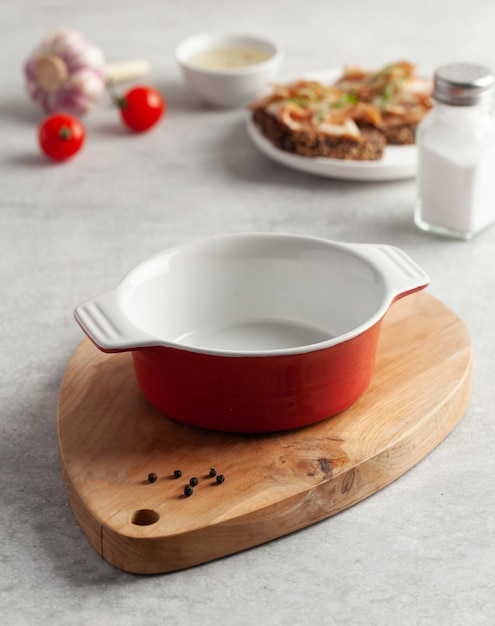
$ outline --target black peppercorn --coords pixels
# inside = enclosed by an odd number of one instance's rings
[[[215,477],[217,472],[216,473],[216,469],[212,468],[211,468],[209,472],[209,476],[211,477]]]
[[[187,497],[191,496],[193,493],[193,489],[191,485],[186,485],[184,488],[184,495]]]
[[[174,478],[178,479],[179,478],[182,476],[182,471],[177,469],[175,470],[174,471]]]
[[[149,483],[153,483],[157,480],[157,476],[156,473],[152,472],[148,474],[148,481]]]
[[[198,485],[199,481],[197,477],[192,477],[189,482],[189,484],[193,487],[197,485]]]
[[[217,484],[220,484],[224,482],[225,480],[225,478],[223,474],[219,474],[216,476],[216,480]]]

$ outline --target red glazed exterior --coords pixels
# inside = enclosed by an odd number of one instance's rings
[[[267,356],[219,356],[160,346],[138,349],[132,352],[137,379],[144,396],[159,411],[179,421],[193,426],[232,432],[266,432],[297,428],[323,420],[347,408],[355,402],[367,388],[372,376],[381,324],[381,320],[364,332],[349,340],[327,348],[299,354]]]

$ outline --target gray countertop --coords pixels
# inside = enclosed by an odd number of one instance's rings
[[[281,78],[349,63],[377,65],[404,58],[430,70],[448,61],[467,60],[495,66],[495,3],[485,0],[408,3],[392,0],[333,2],[186,0],[180,2],[111,0],[1,0],[0,32],[4,54],[0,98],[0,408],[0,472],[2,483],[0,513],[0,612],[3,624],[36,625],[266,624],[391,625],[478,625],[495,623],[495,482],[493,478],[495,394],[493,370],[495,279],[495,226],[468,242],[440,240],[416,230],[412,218],[415,196],[414,180],[366,183],[314,177],[273,162],[259,152],[246,133],[243,110],[214,110],[201,107],[184,89],[172,52],[179,41],[192,33],[211,30],[252,32],[271,35],[282,43],[286,51]],[[373,496],[331,518],[268,544],[184,571],[151,577],[134,576],[115,569],[93,550],[72,514],[60,473],[56,423],[58,395],[67,362],[83,337],[71,314],[76,304],[113,286],[134,264],[172,245],[202,236],[249,231],[294,232],[344,241],[391,243],[405,249],[431,276],[429,292],[453,310],[470,330],[474,352],[474,379],[470,405],[462,420],[444,442],[409,472]],[[124,131],[105,97],[85,119],[88,137],[84,151],[67,164],[54,165],[41,158],[36,143],[37,126],[44,115],[25,95],[21,69],[28,54],[45,33],[61,24],[81,30],[104,50],[108,62],[144,57],[152,63],[151,83],[165,94],[169,107],[163,122],[150,133],[135,136]]]

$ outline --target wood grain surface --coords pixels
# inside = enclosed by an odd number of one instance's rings
[[[92,546],[110,563],[125,571],[142,574],[160,573],[185,568],[258,545],[325,519],[366,498],[413,467],[447,436],[462,416],[468,403],[471,385],[471,341],[465,325],[450,309],[424,291],[395,302],[384,319],[373,379],[366,393],[349,409],[321,423],[296,430],[264,435],[237,435],[200,430],[174,422],[151,407],[142,396],[135,379],[130,353],[103,354],[85,338],[71,357],[61,388],[58,411],[59,448],[64,481],[73,512]],[[200,480],[191,497],[185,497],[183,489],[193,475]],[[222,485],[207,475],[212,467],[226,477]],[[157,482],[147,482],[150,471],[157,474]],[[183,471],[180,480],[172,477],[175,469]]]

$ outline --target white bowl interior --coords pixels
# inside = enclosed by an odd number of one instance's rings
[[[274,43],[262,38],[244,35],[226,35],[213,33],[211,34],[201,34],[190,38],[182,42],[178,47],[176,51],[176,57],[180,64],[187,66],[200,73],[216,73],[219,71],[210,70],[190,64],[191,58],[197,54],[216,48],[238,45],[253,47],[261,50],[269,55],[266,61],[245,67],[229,69],[223,69],[218,72],[223,73],[240,73],[257,71],[260,66],[270,62],[273,58],[279,54],[279,49]]]
[[[383,305],[386,291],[379,272],[363,258],[339,245],[315,239],[275,236],[260,237],[246,236],[221,238],[196,242],[158,256],[134,269],[120,286],[127,315],[137,327],[164,342],[197,349],[213,350],[256,351],[288,349],[324,342],[353,332],[374,317]]]

